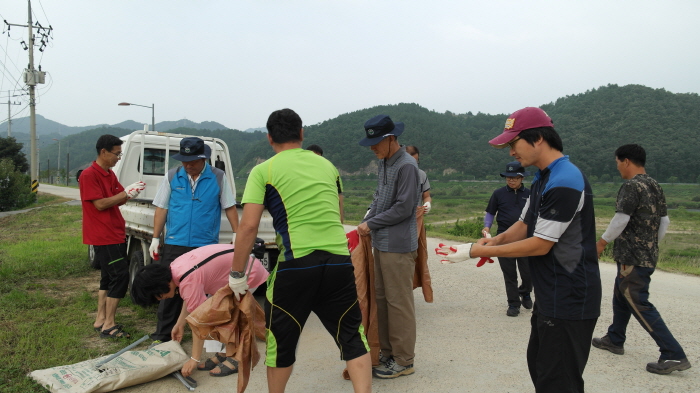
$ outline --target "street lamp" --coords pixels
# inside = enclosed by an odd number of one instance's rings
[[[122,106],[138,106],[152,109],[152,127],[151,131],[155,131],[154,104],[151,105],[153,106],[148,106],[131,103],[126,102],[122,102],[117,105]]]
[[[60,182],[60,165],[61,147],[60,139],[52,138],[54,141],[58,141],[59,148],[58,152],[57,169],[57,179],[59,179],[58,182]]]

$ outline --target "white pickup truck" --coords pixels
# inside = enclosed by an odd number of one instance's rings
[[[179,152],[180,140],[191,135],[175,134],[144,130],[134,132],[121,138],[124,142],[122,146],[122,158],[113,169],[121,184],[126,185],[138,181],[146,182],[146,187],[137,198],[131,199],[119,208],[126,222],[127,248],[130,261],[130,283],[139,267],[152,263],[149,248],[152,238],[155,207],[152,202],[160,185],[169,169],[177,166],[181,163],[171,157]],[[271,271],[275,266],[279,252],[275,242],[275,234],[271,215],[265,210],[261,219],[257,237],[264,241],[266,252],[261,260],[266,268]],[[224,171],[234,194],[236,193],[228,147],[222,139],[198,136],[211,148],[212,153],[209,164]],[[222,210],[219,243],[230,243],[232,236],[232,228]],[[95,256],[91,245],[89,251],[90,263]],[[242,213],[242,207],[237,205],[239,217]]]

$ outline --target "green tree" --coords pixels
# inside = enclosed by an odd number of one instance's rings
[[[678,177],[674,176],[670,176],[667,181],[667,182],[672,184],[678,183],[679,180]]]
[[[30,205],[35,201],[35,195],[31,191],[31,181],[30,176],[17,171],[15,166],[11,158],[4,158],[0,160],[0,211],[6,211],[20,209]]]
[[[29,166],[25,155],[22,151],[23,145],[22,143],[18,143],[14,137],[7,137],[5,138],[0,138],[0,159],[9,158],[12,160],[15,170],[23,173],[29,171]]]
[[[611,177],[609,174],[604,174],[600,177],[600,181],[603,183],[606,183],[610,181]]]

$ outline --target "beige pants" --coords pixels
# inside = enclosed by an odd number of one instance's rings
[[[416,324],[413,291],[413,279],[415,267],[416,252],[402,253],[383,252],[373,248],[377,311],[378,328],[381,353],[385,356],[393,356],[396,363],[402,366],[413,365],[415,353],[416,331]]]

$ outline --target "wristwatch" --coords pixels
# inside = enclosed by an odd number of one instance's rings
[[[231,278],[238,279],[245,277],[245,275],[243,271],[231,271],[229,275],[230,275]]]

